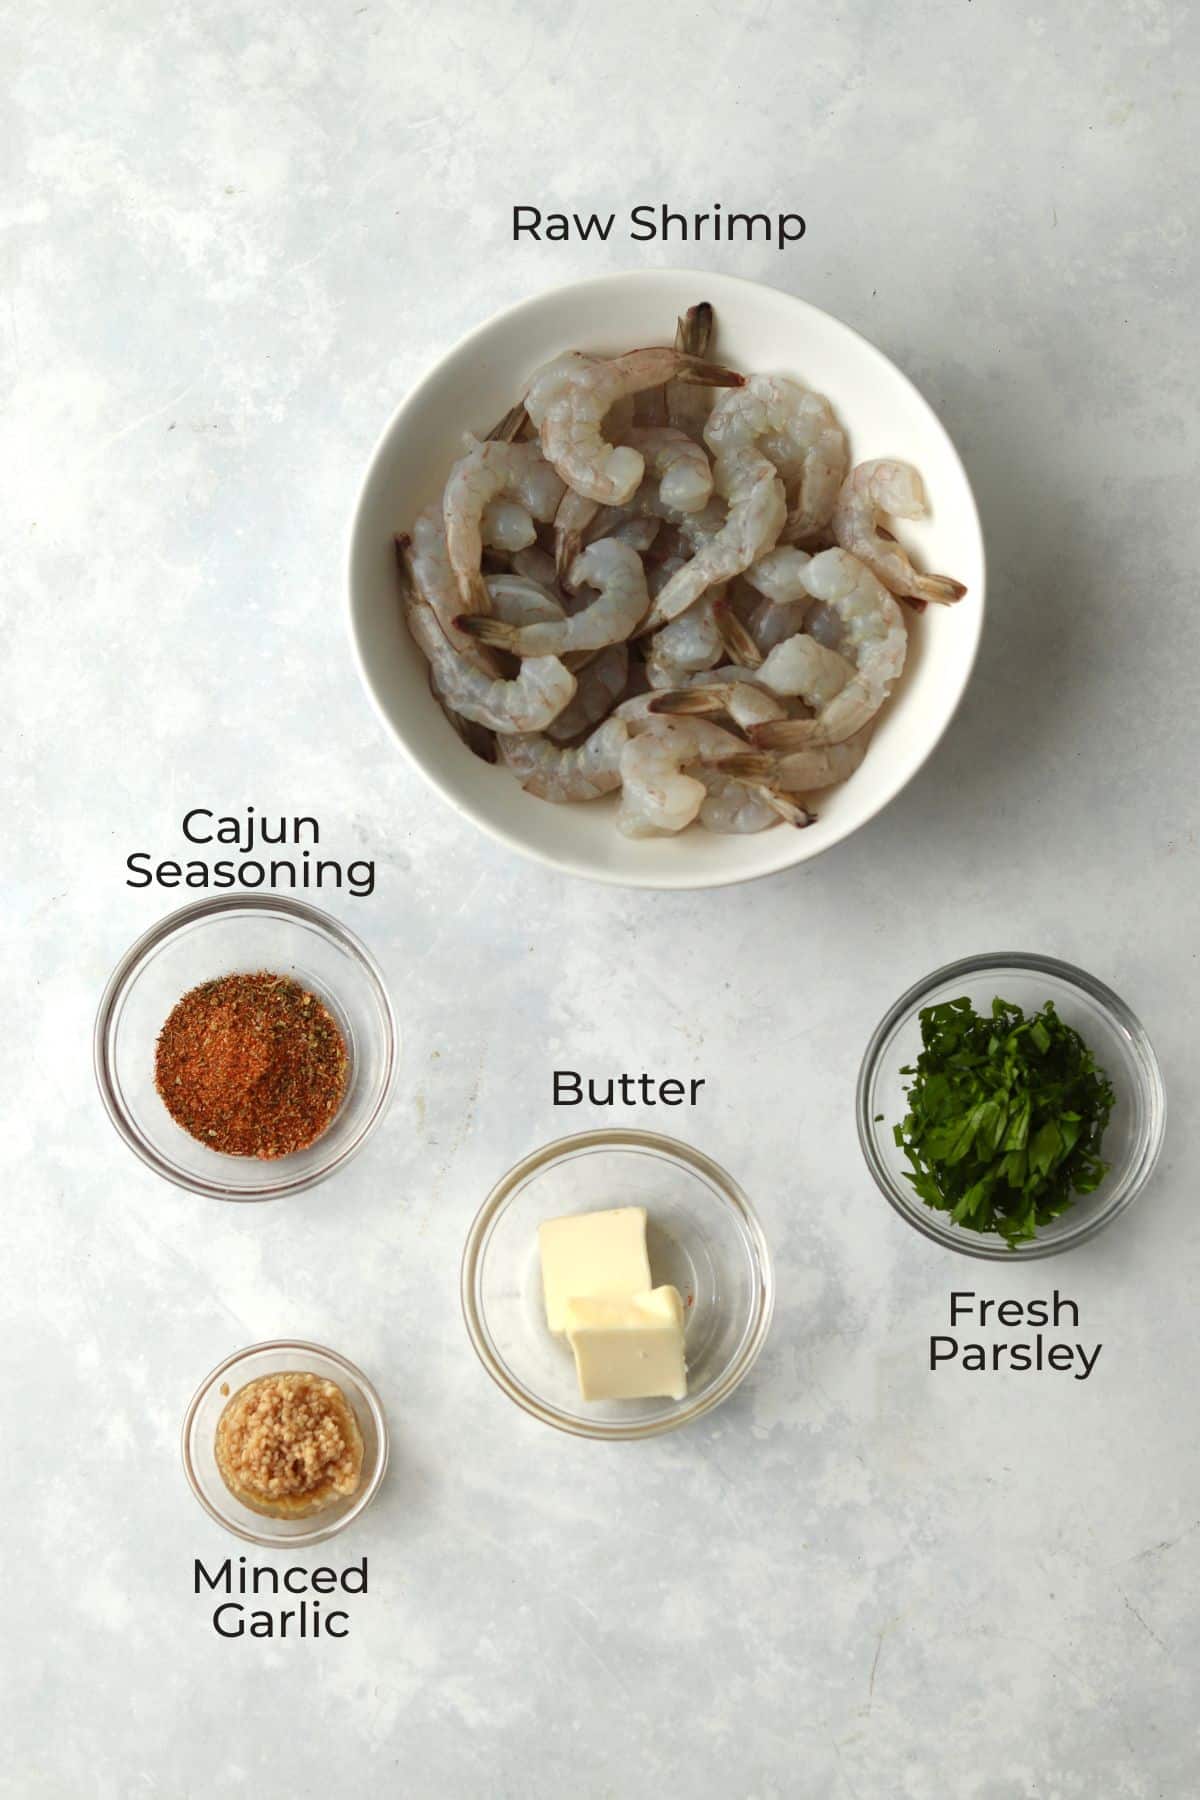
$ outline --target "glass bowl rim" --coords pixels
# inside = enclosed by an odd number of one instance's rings
[[[1057,1254],[1090,1240],[1130,1206],[1147,1184],[1159,1159],[1165,1135],[1166,1097],[1160,1064],[1144,1026],[1129,1006],[1108,985],[1081,968],[1064,960],[1029,952],[1011,951],[974,954],[944,964],[910,986],[889,1008],[871,1035],[860,1065],[856,1091],[855,1110],[859,1142],[870,1173],[891,1207],[914,1229],[942,1247],[975,1258],[997,1261],[1029,1261]],[[1007,969],[1049,976],[1086,994],[1131,1041],[1147,1101],[1148,1125],[1146,1141],[1110,1200],[1088,1219],[1054,1240],[1035,1240],[1013,1251],[1001,1239],[979,1233],[979,1242],[966,1241],[968,1233],[953,1234],[932,1208],[917,1212],[911,1195],[897,1186],[877,1152],[868,1096],[883,1049],[899,1025],[914,1014],[933,990],[949,981]]]
[[[174,1185],[209,1198],[240,1204],[260,1203],[307,1190],[339,1170],[363,1147],[385,1114],[393,1092],[399,1057],[400,1034],[381,968],[364,943],[348,926],[313,905],[270,890],[191,902],[164,915],[142,933],[119,960],[103,989],[93,1031],[93,1067],[101,1099],[115,1130],[146,1166]],[[244,911],[279,914],[313,928],[349,956],[364,972],[383,1016],[385,1066],[379,1095],[353,1138],[330,1161],[318,1162],[304,1173],[253,1192],[243,1192],[179,1167],[158,1150],[140,1130],[118,1093],[111,1066],[109,1033],[132,983],[158,946],[189,926]]]
[[[467,1333],[485,1371],[502,1391],[529,1415],[569,1435],[601,1441],[637,1440],[660,1436],[698,1418],[729,1397],[754,1366],[769,1334],[775,1303],[775,1279],[770,1251],[759,1217],[740,1185],[714,1160],[693,1146],[656,1132],[636,1128],[604,1127],[560,1137],[523,1157],[496,1182],[471,1223],[463,1251],[460,1273],[460,1300]],[[664,1418],[648,1421],[590,1421],[565,1414],[543,1402],[517,1379],[494,1346],[476,1292],[492,1230],[516,1192],[530,1176],[574,1154],[594,1148],[641,1150],[684,1164],[708,1181],[735,1213],[754,1269],[753,1298],[746,1334],[737,1355],[717,1382],[700,1398]]]
[[[373,1383],[356,1365],[336,1351],[310,1341],[293,1339],[262,1340],[230,1354],[207,1375],[194,1392],[186,1410],[181,1431],[181,1454],[184,1471],[193,1495],[207,1514],[224,1529],[243,1540],[275,1551],[306,1548],[334,1537],[360,1517],[379,1491],[389,1464],[390,1439],[384,1406]],[[371,1478],[344,1514],[327,1524],[283,1539],[249,1529],[223,1515],[204,1493],[191,1455],[190,1434],[199,1406],[216,1382],[239,1364],[255,1355],[285,1351],[320,1355],[336,1366],[360,1392],[374,1423],[379,1451]]]

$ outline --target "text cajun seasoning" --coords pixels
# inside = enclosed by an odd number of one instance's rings
[[[330,1125],[344,1097],[349,1060],[343,1033],[325,1006],[295,981],[271,972],[222,976],[187,992],[172,1010],[156,1042],[155,1087],[176,1122],[198,1140],[222,1153],[270,1159],[286,1156],[312,1144]]]

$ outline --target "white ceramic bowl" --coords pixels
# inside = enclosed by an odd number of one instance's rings
[[[349,552],[350,623],[356,657],[364,683],[387,727],[434,788],[456,808],[505,845],[565,872],[624,885],[680,889],[722,885],[773,873],[820,854],[873,818],[917,772],[947,729],[969,678],[981,632],[984,598],[984,553],[978,514],[965,471],[948,435],[918,391],[878,350],[841,322],[789,294],[729,276],[678,270],[644,270],[603,277],[547,292],[497,315],[455,346],[400,404],[373,455],[352,525]],[[781,826],[750,837],[719,837],[694,828],[676,837],[630,842],[615,830],[615,798],[571,806],[554,806],[525,794],[508,772],[475,759],[447,723],[429,691],[427,666],[407,633],[398,604],[393,539],[436,494],[469,428],[485,431],[518,398],[525,380],[540,364],[567,348],[610,353],[672,338],[676,316],[703,299],[716,309],[717,338],[712,355],[745,370],[793,374],[829,397],[849,433],[854,461],[890,454],[915,464],[924,478],[932,510],[926,521],[897,528],[923,567],[953,575],[968,585],[968,597],[952,608],[932,606],[914,622],[908,667],[877,729],[870,753],[850,783],[820,798],[818,822],[801,831]]]

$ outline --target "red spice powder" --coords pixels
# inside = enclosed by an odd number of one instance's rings
[[[197,1139],[222,1153],[270,1159],[282,1157],[309,1146],[328,1128],[344,1097],[349,1061],[343,1033],[325,1006],[294,980],[267,972],[222,976],[184,994],[169,1016],[156,1042],[155,1086],[175,1121]]]

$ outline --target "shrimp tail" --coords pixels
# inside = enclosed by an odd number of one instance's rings
[[[734,662],[746,668],[759,668],[764,659],[753,637],[734,612],[728,600],[724,598],[714,604],[713,614],[720,639]]]
[[[965,585],[950,577],[941,575],[922,574],[917,576],[913,584],[915,598],[925,601],[931,601],[942,604],[953,604],[964,596],[968,591]]]
[[[582,549],[582,534],[577,531],[567,531],[558,536],[555,547],[555,567],[556,577],[560,585],[566,593],[573,593],[569,578],[570,570]]]
[[[761,785],[754,783],[753,790],[781,819],[797,828],[802,829],[816,822],[817,815],[788,796],[766,784]]]
[[[722,366],[704,361],[697,357],[689,356],[681,362],[673,375],[673,379],[682,383],[728,388],[738,388],[745,385],[746,377],[742,374]]]
[[[719,765],[721,774],[748,784],[768,786],[775,769],[775,761],[773,757],[749,751],[722,758]]]
[[[478,570],[472,571],[466,582],[466,590],[462,596],[467,612],[467,616],[486,615],[491,612],[491,601],[482,567]]]
[[[789,719],[769,722],[750,727],[748,734],[754,744],[764,750],[781,753],[811,748],[819,741],[819,721],[810,719],[800,720]]]
[[[568,488],[559,506],[554,520],[556,576],[567,593],[573,592],[570,583],[570,571],[583,546],[584,534],[600,510],[599,503],[585,500]]]
[[[678,319],[675,342],[676,348],[683,353],[702,358],[707,355],[712,339],[714,323],[714,311],[711,303],[701,302],[689,308],[683,317]]]
[[[650,701],[648,710],[654,714],[661,714],[689,716],[705,716],[719,713],[724,710],[728,697],[721,686],[698,686],[693,688],[661,691]]]
[[[485,441],[495,441],[509,443],[517,441],[524,435],[530,422],[523,400],[508,410],[486,435]]]
[[[486,644],[506,648],[511,647],[516,627],[497,619],[475,613],[457,615],[453,622],[455,627]]]

